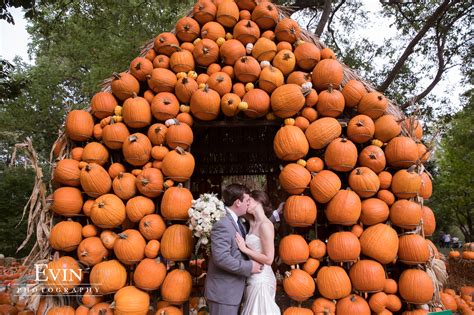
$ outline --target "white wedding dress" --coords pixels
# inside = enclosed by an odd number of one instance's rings
[[[254,274],[247,278],[247,283],[244,296],[242,312],[240,313],[243,315],[266,315],[281,314],[280,310],[275,302],[276,286],[276,278],[270,265],[265,265],[261,273]],[[262,253],[262,248],[261,241],[259,237],[253,234],[248,234],[246,237],[246,241],[247,247],[257,252]]]

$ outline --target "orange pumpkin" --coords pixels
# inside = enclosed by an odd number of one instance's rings
[[[366,315],[370,315],[371,311],[369,305],[364,298],[354,294],[346,297],[338,301],[336,305],[336,314],[351,314]]]
[[[421,176],[411,169],[406,170],[402,169],[397,172],[393,175],[392,180],[391,191],[399,198],[406,199],[416,197],[420,189],[421,185]]]
[[[93,115],[99,119],[102,119],[106,117],[110,116],[114,114],[114,110],[118,103],[112,93],[103,91],[97,93],[92,97],[91,102],[91,111],[92,115]]]
[[[156,214],[150,214],[143,217],[140,221],[139,225],[139,229],[142,235],[148,240],[160,240],[166,228],[165,223],[160,215]]]
[[[429,260],[430,256],[430,250],[428,245],[423,237],[419,235],[415,234],[407,234],[409,235],[404,235],[399,238],[399,242],[398,257],[399,261],[409,265],[424,264]]]
[[[408,137],[400,136],[394,138],[390,140],[385,148],[385,153],[388,164],[394,167],[401,168],[407,168],[415,164],[418,159],[418,150],[415,141]]]
[[[361,292],[373,292],[382,291],[384,287],[385,283],[385,270],[381,264],[373,260],[360,260],[353,265],[352,265],[349,272],[349,276],[354,289]]]
[[[388,225],[379,223],[375,225],[371,226],[364,230],[360,238],[361,248],[362,254],[370,257],[384,264],[387,264],[395,260],[397,253],[399,244],[397,232]]]
[[[104,143],[108,148],[113,149],[122,149],[124,143],[127,138],[130,134],[129,130],[125,124],[120,122],[116,122],[112,118],[109,125],[108,123],[103,129],[102,134],[102,139]]]
[[[166,190],[163,196],[161,204],[161,213],[164,218],[170,220],[189,220],[188,209],[191,208],[192,204],[193,197],[189,189],[185,188],[180,185],[176,187],[172,187]]]
[[[119,315],[133,314],[140,315],[147,315],[149,307],[149,302],[150,298],[148,294],[140,290],[133,286],[126,286],[117,291],[114,297],[115,308],[114,309],[114,314]]]
[[[132,165],[137,166],[143,166],[149,161],[151,157],[151,153],[152,145],[148,137],[141,133],[135,133],[126,138],[126,140],[124,141],[122,150],[125,160]]]
[[[154,168],[147,168],[142,171],[136,178],[136,185],[141,194],[147,197],[152,198],[158,197],[162,193],[163,189],[163,185],[164,181],[162,172],[158,169]]]
[[[402,199],[397,201],[390,207],[390,219],[392,223],[397,226],[401,227],[405,229],[412,229],[416,228],[419,224],[422,217],[422,209],[421,205],[413,201]]]
[[[341,92],[329,86],[328,89],[320,92],[318,98],[318,102],[316,106],[318,112],[321,116],[338,118],[341,115],[344,109],[344,98]],[[349,122],[348,131],[348,136],[353,133],[351,122]]]
[[[360,221],[365,225],[374,225],[378,223],[384,223],[388,219],[389,215],[389,207],[384,201],[377,198],[370,198],[362,201]]]
[[[247,103],[248,107],[244,112],[247,117],[253,118],[257,118],[265,116],[268,112],[270,108],[270,98],[268,94],[264,90],[256,88],[249,91],[243,97],[242,101]]]
[[[327,247],[328,256],[332,261],[341,262],[355,261],[359,258],[361,250],[360,243],[357,236],[350,232],[338,232],[331,234],[328,240]]]
[[[74,187],[60,187],[54,191],[53,195],[53,199],[52,210],[56,213],[67,217],[71,217],[79,214],[81,211],[84,203],[81,192],[80,190]]]
[[[45,285],[55,294],[65,294],[69,292],[81,283],[83,278],[83,274],[80,266],[77,261],[73,258],[69,256],[63,256],[58,258],[54,256],[53,260],[48,263],[44,271],[45,279],[46,277]]]
[[[119,100],[123,101],[131,97],[134,93],[138,94],[140,89],[140,85],[137,79],[131,74],[124,72],[119,74],[114,72],[111,87],[112,92]]]
[[[388,101],[383,94],[376,91],[372,91],[364,95],[360,101],[357,108],[358,112],[362,114],[366,115],[373,119],[377,119],[384,114],[388,106]]]
[[[98,226],[102,228],[113,228],[118,226],[122,224],[126,217],[126,213],[125,206],[123,202],[120,198],[115,195],[111,194],[105,194],[96,199],[92,207],[90,216],[93,223]]]
[[[291,194],[299,194],[303,192],[307,187],[311,180],[311,175],[307,169],[300,165],[295,163],[288,163],[282,170],[279,176],[279,180],[281,185],[284,190]]]
[[[316,89],[320,91],[326,89],[330,86],[335,89],[339,87],[342,82],[343,76],[343,68],[339,61],[331,59],[323,59],[316,65],[312,72],[312,79],[313,85]]]
[[[72,221],[68,220],[69,221],[62,221],[53,226],[50,233],[49,237],[49,241],[52,248],[58,250],[69,252],[73,251],[77,248],[80,243],[82,239],[82,227],[80,223]]]
[[[401,297],[409,303],[420,304],[428,303],[432,299],[434,292],[434,286],[430,277],[425,271],[416,269],[407,269],[402,272],[399,279],[399,292]]]
[[[127,200],[131,198],[136,195],[136,191],[137,191],[135,183],[136,179],[136,178],[133,174],[129,173],[120,173],[119,175],[115,177],[112,183],[112,187],[115,194],[119,197],[124,200]]]
[[[357,162],[358,154],[356,146],[349,140],[342,138],[337,138],[330,143],[327,147],[325,153],[324,160],[326,165],[331,169],[342,172],[347,172],[352,170],[355,166]]]
[[[193,11],[193,18],[197,21],[202,25],[206,23],[214,20],[217,10],[216,6],[213,2],[205,0],[199,0],[194,4]]]
[[[285,277],[283,281],[283,287],[286,294],[292,299],[296,301],[301,302],[306,300],[313,296],[315,289],[315,283],[311,277],[308,273],[302,270],[298,269],[293,269],[285,273]]]
[[[366,198],[370,197],[374,195],[378,192],[380,186],[380,182],[378,176],[370,168],[366,167],[358,167],[351,172],[349,176],[349,184],[352,189],[362,198]]]
[[[296,21],[291,19],[292,18],[285,17],[278,22],[275,28],[275,34],[279,42],[280,41],[285,41],[291,43],[291,44],[295,42],[299,38],[301,34],[301,30],[297,22]]]
[[[91,266],[95,265],[101,261],[108,256],[108,251],[104,246],[100,238],[96,237],[89,237],[83,240],[82,240],[77,249],[77,255],[80,261],[86,265]]]
[[[179,268],[173,270],[167,274],[162,284],[161,289],[161,295],[164,300],[176,305],[182,304],[189,300],[192,288],[192,276],[188,271],[184,269],[184,265],[181,263]]]
[[[284,208],[284,213],[285,221],[291,226],[296,227],[300,227],[309,226],[313,225],[316,219],[317,215],[317,208],[315,203],[311,197],[305,196],[298,196],[294,195],[289,197],[286,201]]]
[[[314,314],[317,315],[324,314],[331,315],[335,315],[336,310],[336,306],[335,302],[332,301],[322,297],[319,297],[313,301],[311,308]]]
[[[191,176],[194,170],[195,163],[194,158],[191,153],[184,151],[181,147],[177,146],[175,150],[171,151],[167,154],[163,160],[162,170],[164,175],[170,178],[174,181],[180,182],[184,182],[188,180]]]
[[[360,198],[354,191],[348,190],[339,190],[333,198],[329,202],[325,210],[326,217],[331,224],[338,224],[348,226],[355,224],[359,219],[361,212],[361,202]]]
[[[352,288],[351,283],[349,277],[344,269],[340,267],[336,266],[325,266],[320,269],[317,275],[316,282],[319,293],[324,297],[331,300],[338,299],[345,297],[350,294]]]
[[[309,143],[310,147],[314,149],[322,149],[330,143],[341,135],[342,128],[338,121],[335,118],[329,117],[319,119],[315,120],[307,129],[305,133]]]
[[[323,170],[312,177],[310,184],[310,190],[313,197],[317,202],[322,203],[326,203],[332,199],[339,191],[341,188],[341,181],[337,175],[333,172],[329,170]]]
[[[127,265],[131,265],[136,264],[141,261],[144,257],[144,252],[146,243],[143,237],[138,230],[128,229],[117,235],[120,237],[115,241],[114,246],[114,252],[117,258],[123,263]]]
[[[220,98],[219,94],[215,91],[211,89],[206,85],[204,89],[199,89],[193,93],[190,102],[190,109],[192,114],[197,118],[203,120],[213,120],[219,115],[220,109]]]
[[[271,95],[271,107],[275,115],[281,118],[287,118],[293,116],[302,109],[305,103],[305,97],[300,86],[296,84],[286,84],[280,86],[275,89]]]
[[[193,246],[192,232],[186,225],[175,224],[168,227],[164,232],[161,238],[161,254],[165,259],[175,261],[180,261],[187,260],[191,257]]]
[[[344,87],[342,91],[345,100],[345,104],[346,106],[351,108],[357,106],[360,101],[365,94],[367,94],[367,91],[363,83],[360,81],[352,79],[347,82]]]
[[[384,115],[375,120],[375,128],[374,137],[382,141],[383,142],[387,142],[397,136],[401,133],[401,126],[397,123],[396,118],[392,115]]]
[[[142,196],[136,196],[127,201],[125,209],[126,210],[127,218],[132,222],[138,222],[146,215],[151,214],[155,212],[155,204],[153,200],[149,198]]]
[[[148,291],[156,290],[160,288],[166,276],[167,271],[165,266],[159,259],[155,259],[145,258],[138,264],[133,275],[134,284],[139,288]]]
[[[305,262],[309,257],[309,249],[308,245],[304,239],[301,235],[291,234],[286,236],[281,239],[278,248],[280,257],[283,262],[288,265],[293,265]]]
[[[263,1],[256,6],[252,12],[252,16],[251,17],[254,22],[263,30],[273,29],[276,25],[278,20],[278,10],[276,6],[271,2]]]
[[[91,114],[83,110],[73,110],[69,112],[66,118],[65,129],[66,134],[71,140],[78,141],[85,141],[91,138],[93,134],[93,130],[94,126],[93,118]]]
[[[303,132],[301,129],[295,126],[285,125],[277,131],[274,140],[273,145],[274,151],[277,157],[285,161],[295,161],[306,156],[309,150],[309,145]]]
[[[186,150],[190,147],[194,140],[193,132],[190,126],[184,123],[175,120],[173,125],[170,125],[166,134],[166,142],[168,146],[172,149],[176,149],[178,146]]]

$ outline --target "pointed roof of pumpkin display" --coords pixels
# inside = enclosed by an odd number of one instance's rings
[[[341,64],[343,68],[343,81],[342,79],[341,88],[345,86],[349,80],[356,80],[362,83],[368,92],[376,91],[375,87],[370,83],[361,78],[355,71],[337,59]],[[301,28],[301,32],[300,39],[304,41],[313,43],[320,49],[328,47],[321,41],[319,37],[305,29]],[[404,120],[405,116],[399,106],[393,101],[388,99],[388,106],[386,110],[387,114],[393,115],[398,121]],[[150,50],[154,49],[154,44],[155,38],[152,38],[142,47],[140,52],[139,57],[145,57]],[[285,18],[291,19],[288,8],[279,5],[275,5],[277,8],[279,17],[279,21]],[[111,84],[113,79],[113,75],[103,81],[100,85],[101,91],[111,92]],[[193,17],[193,10],[192,9],[184,16]],[[175,34],[177,29],[173,28],[170,32]],[[408,133],[408,130],[404,130],[407,128],[402,128],[404,133]],[[129,72],[128,68],[125,72]]]

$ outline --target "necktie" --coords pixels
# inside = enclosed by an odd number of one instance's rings
[[[243,225],[239,219],[237,221],[242,237],[245,237],[246,233],[245,234],[245,229]]]

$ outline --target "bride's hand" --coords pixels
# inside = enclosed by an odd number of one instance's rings
[[[245,242],[244,238],[237,232],[236,233],[236,237],[235,237],[237,245],[241,252],[245,253],[249,250],[248,249]]]

